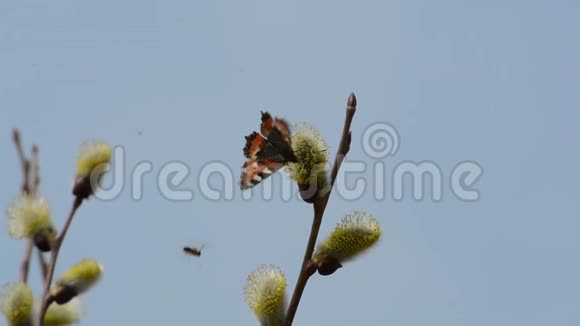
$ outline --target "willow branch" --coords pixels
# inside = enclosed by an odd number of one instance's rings
[[[39,151],[38,147],[35,143],[32,147],[32,152],[30,164],[29,180],[30,184],[29,188],[32,195],[38,193],[40,183],[39,166]]]
[[[38,259],[41,273],[41,275],[43,282],[46,282],[48,276],[49,266],[43,253],[39,250],[37,251],[38,255]]]
[[[56,265],[58,257],[62,244],[76,212],[82,203],[83,199],[80,197],[75,197],[72,207],[64,226],[60,234],[54,241],[51,246],[51,257],[46,278],[42,303],[40,311],[38,318],[38,325],[43,326],[44,322],[44,317],[49,306],[54,301],[54,297],[50,293],[50,289],[53,278]]]
[[[308,280],[316,271],[316,267],[312,260],[312,256],[325,210],[339,170],[344,159],[350,149],[351,137],[351,133],[350,129],[353,117],[356,111],[356,97],[352,92],[348,99],[347,104],[346,115],[342,135],[334,163],[330,175],[330,190],[323,196],[316,199],[314,203],[314,215],[309,238],[305,252],[300,273],[287,311],[284,324],[288,326],[292,325],[297,309]]]
[[[29,273],[30,261],[31,255],[34,248],[34,244],[32,240],[27,240],[24,254],[23,259],[21,263],[20,270],[20,276],[19,278],[21,282],[26,283],[27,283]]]
[[[26,194],[30,194],[29,176],[30,170],[30,161],[26,158],[21,141],[20,133],[18,129],[13,129],[13,141],[16,147],[17,152],[21,165],[23,176],[23,180],[21,188],[22,189],[22,193]]]
[[[17,153],[20,163],[23,177],[22,182],[21,189],[22,193],[26,195],[30,193],[29,177],[30,173],[30,162],[25,156],[21,140],[20,133],[18,129],[13,129],[13,141],[16,148]],[[19,278],[21,282],[27,283],[28,276],[29,272],[30,262],[31,255],[34,248],[33,240],[29,239],[27,241],[24,253],[23,258],[20,265],[20,274]]]

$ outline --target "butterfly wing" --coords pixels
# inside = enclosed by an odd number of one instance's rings
[[[243,170],[240,183],[242,189],[247,189],[252,187],[279,170],[288,162],[295,162],[296,158],[292,149],[290,142],[290,132],[288,124],[285,120],[278,118],[274,118],[267,112],[261,112],[262,116],[261,118],[260,133],[254,132],[246,137],[246,144],[243,150],[245,156],[249,159],[243,166]]]
[[[264,137],[269,138],[271,133],[275,130],[279,131],[283,141],[288,142],[290,141],[290,132],[288,124],[284,119],[278,118],[274,118],[267,112],[261,112],[262,114],[261,121],[260,132]]]
[[[253,160],[251,159],[244,164],[240,183],[241,189],[247,189],[252,187],[259,183],[283,167],[283,164],[274,161],[268,160],[260,160],[262,159]]]
[[[274,119],[274,128],[278,130],[280,133],[283,141],[286,142],[290,142],[290,131],[288,125],[288,123],[283,119],[278,118]]]
[[[266,140],[263,136],[256,132],[253,133],[245,137],[246,141],[246,144],[243,150],[245,156],[249,159],[254,160],[258,158],[258,155],[266,145]]]
[[[260,151],[256,155],[258,159],[273,161],[284,164],[288,162],[295,162],[296,158],[293,151],[290,142],[284,141],[282,133],[277,129],[273,129],[270,133],[264,144]]]
[[[267,138],[271,131],[273,130],[274,126],[274,120],[271,115],[267,112],[262,111],[261,114],[262,114],[261,119],[260,132],[263,136]]]

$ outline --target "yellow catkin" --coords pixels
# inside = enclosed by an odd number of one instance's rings
[[[103,274],[103,267],[97,261],[90,259],[84,259],[70,268],[57,279],[56,283],[57,289],[60,287],[68,287],[74,289],[78,295],[89,289],[97,283]]]
[[[277,267],[273,266],[261,265],[259,268],[248,276],[247,282],[244,288],[245,300],[256,315],[263,325],[276,325],[283,317],[286,299],[286,290],[287,282],[283,272]]]
[[[76,177],[77,179],[89,177],[91,172],[101,165],[110,163],[112,153],[112,147],[105,142],[98,140],[89,140],[80,145],[76,169]]]
[[[33,296],[32,291],[24,282],[17,282],[5,284],[0,292],[0,308],[5,316],[9,325],[25,325],[31,322],[32,314],[31,314],[33,303]]]
[[[363,212],[353,212],[355,213],[344,216],[342,220],[325,240],[319,245],[314,254],[314,259],[319,260],[326,257],[330,257],[342,262],[352,259],[370,248],[377,243],[381,235],[380,225],[374,217],[368,216]]]

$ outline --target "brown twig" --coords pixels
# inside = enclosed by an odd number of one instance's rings
[[[30,193],[29,174],[30,176],[30,162],[25,156],[21,140],[20,133],[18,129],[13,129],[13,141],[15,145],[20,163],[22,171],[23,176],[21,188],[22,193],[26,195]],[[27,283],[28,276],[29,272],[30,262],[31,255],[34,248],[34,244],[32,240],[28,239],[26,245],[24,255],[20,267],[20,281]]]
[[[41,272],[41,275],[43,282],[46,282],[48,276],[49,266],[47,262],[46,261],[44,254],[39,250],[37,251],[38,255],[38,259]]]
[[[20,133],[18,129],[13,129],[13,141],[16,147],[18,155],[20,161],[23,174],[22,191],[25,194],[29,194],[30,192],[29,176],[30,170],[30,161],[26,158],[21,141]]]
[[[331,189],[323,196],[316,199],[314,203],[314,215],[310,235],[304,256],[300,273],[289,305],[287,311],[284,324],[287,326],[291,326],[304,290],[308,280],[316,271],[316,267],[312,260],[312,256],[325,210],[335,181],[340,167],[347,153],[349,152],[351,140],[351,133],[350,128],[352,120],[356,111],[356,105],[357,103],[355,95],[351,93],[348,99],[344,126],[341,139],[334,164],[331,171],[330,178],[330,185]]]
[[[20,270],[20,281],[24,283],[27,283],[28,276],[29,272],[30,262],[31,255],[34,248],[34,244],[32,240],[27,240],[24,254],[23,259],[21,263]]]
[[[38,193],[40,183],[39,166],[39,151],[38,147],[35,143],[32,147],[32,153],[30,163],[30,184],[29,188],[32,195]]]
[[[43,298],[42,303],[40,311],[38,318],[38,325],[43,326],[44,322],[44,317],[49,306],[54,301],[54,297],[50,293],[50,289],[53,278],[56,265],[61,246],[73,219],[76,212],[82,203],[83,199],[80,197],[75,197],[71,210],[68,216],[64,226],[60,234],[54,241],[51,246],[51,258],[49,264],[48,271],[45,284]]]

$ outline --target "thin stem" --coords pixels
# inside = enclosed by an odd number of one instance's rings
[[[23,174],[22,191],[25,195],[30,193],[29,177],[30,169],[30,161],[26,158],[21,141],[20,133],[18,129],[13,129],[13,141],[16,147],[17,153],[20,161]]]
[[[21,188],[22,193],[26,195],[30,193],[29,177],[30,173],[30,162],[25,156],[21,140],[20,133],[18,129],[13,129],[13,142],[14,142],[21,167],[23,176]],[[20,281],[27,283],[28,276],[29,272],[30,262],[31,255],[34,248],[34,244],[32,240],[28,240],[25,249],[23,258],[20,267]]]
[[[30,190],[31,194],[37,194],[39,189],[40,182],[39,167],[39,151],[38,147],[35,143],[32,147],[32,152],[30,164]]]
[[[38,255],[38,259],[41,272],[41,275],[43,282],[46,282],[48,274],[49,268],[48,263],[47,263],[44,255],[41,251],[37,251]]]
[[[315,200],[314,205],[314,215],[309,238],[305,252],[300,273],[286,314],[284,325],[288,326],[292,325],[300,300],[309,278],[313,275],[316,270],[316,266],[312,261],[312,256],[320,228],[324,213],[340,167],[344,159],[350,148],[351,138],[351,133],[350,128],[356,109],[356,97],[352,92],[348,99],[344,126],[341,139],[334,164],[331,171],[330,180],[330,191],[323,196]]]
[[[356,111],[357,101],[354,93],[351,93],[348,99],[347,104],[346,114],[345,121],[342,134],[341,139],[333,167],[331,171],[331,185],[333,185],[337,176],[340,167],[345,157],[350,150],[351,138],[351,133],[350,129],[353,118]]]
[[[24,283],[27,283],[28,276],[29,272],[30,262],[31,255],[34,248],[34,244],[32,240],[27,240],[24,254],[20,269],[20,281]]]
[[[60,234],[54,241],[51,247],[51,257],[50,261],[44,289],[43,299],[40,311],[38,318],[39,318],[38,322],[39,326],[43,326],[44,322],[44,317],[49,306],[54,300],[53,296],[50,293],[50,287],[52,282],[57,261],[61,246],[73,219],[76,212],[82,203],[83,199],[79,197],[75,197],[71,210],[63,228]]]

